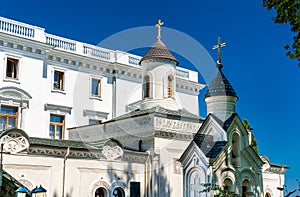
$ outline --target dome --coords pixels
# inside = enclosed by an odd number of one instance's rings
[[[160,58],[165,59],[172,60],[176,62],[176,65],[178,65],[178,61],[177,60],[169,50],[163,42],[159,39],[158,39],[148,51],[141,60],[140,63],[145,60],[147,59]]]
[[[228,80],[225,76],[222,71],[222,67],[224,67],[220,64],[218,64],[218,71],[216,75],[212,81],[206,93],[204,98],[210,97],[213,96],[232,96],[238,98],[236,93],[232,86]]]

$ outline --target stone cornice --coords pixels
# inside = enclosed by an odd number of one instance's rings
[[[124,152],[121,158],[117,159],[108,159],[104,156],[102,152],[102,148],[100,149],[90,149],[86,148],[88,149],[70,149],[69,153],[68,158],[73,159],[88,159],[106,161],[111,161],[115,160],[124,161],[129,161],[139,163],[144,163],[148,156],[148,154],[144,152],[137,152],[123,149]],[[63,158],[67,154],[67,150],[66,148],[62,148],[45,146],[37,146],[31,145],[27,154],[29,155],[38,156],[48,157],[46,156],[54,157],[58,157]]]

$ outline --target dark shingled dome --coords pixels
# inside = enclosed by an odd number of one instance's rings
[[[176,62],[176,65],[178,65],[178,61],[177,60],[169,50],[163,42],[159,39],[158,39],[148,51],[141,60],[140,63],[144,60],[148,59],[159,58],[167,59],[172,60]]]
[[[212,81],[206,93],[204,98],[210,97],[213,96],[233,96],[237,98],[238,98],[236,93],[232,86],[228,80],[225,76],[222,71],[222,68],[223,66],[219,64],[218,67],[218,71],[216,75]]]

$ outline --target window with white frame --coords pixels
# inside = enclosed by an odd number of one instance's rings
[[[12,57],[7,57],[6,64],[6,68],[5,77],[8,78],[14,79],[18,79],[19,71],[19,59],[11,58]]]
[[[98,78],[91,77],[91,96],[94,97],[99,97],[100,99],[101,95],[101,80],[102,79]]]
[[[17,127],[18,108],[18,107],[9,106],[1,105],[0,108],[0,131],[12,128]]]
[[[65,84],[64,85],[65,78],[64,80],[65,76],[65,73],[63,71],[55,70],[54,69],[53,78],[53,90],[65,91],[64,90],[64,86]]]
[[[63,139],[64,137],[64,125],[65,117],[64,115],[50,114],[50,118],[49,133],[49,137],[52,139]]]

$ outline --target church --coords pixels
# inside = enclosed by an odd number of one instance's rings
[[[231,196],[256,197],[273,197],[283,196],[284,174],[288,167],[271,163],[267,157],[260,155],[250,146],[253,138],[251,129],[244,124],[236,111],[236,103],[239,98],[231,83],[225,76],[220,54],[221,42],[216,46],[218,53],[216,73],[205,94],[204,99],[207,109],[207,117],[200,117],[198,107],[198,94],[206,86],[198,82],[198,72],[179,67],[179,62],[163,42],[161,35],[161,20],[156,24],[158,31],[157,40],[142,57],[121,51],[107,49],[46,33],[43,28],[0,17],[0,81],[0,118],[1,170],[11,177],[30,194],[38,186],[44,188],[47,197],[128,197],[138,197],[142,196],[161,197],[169,196],[200,197],[213,196],[223,192]]]

